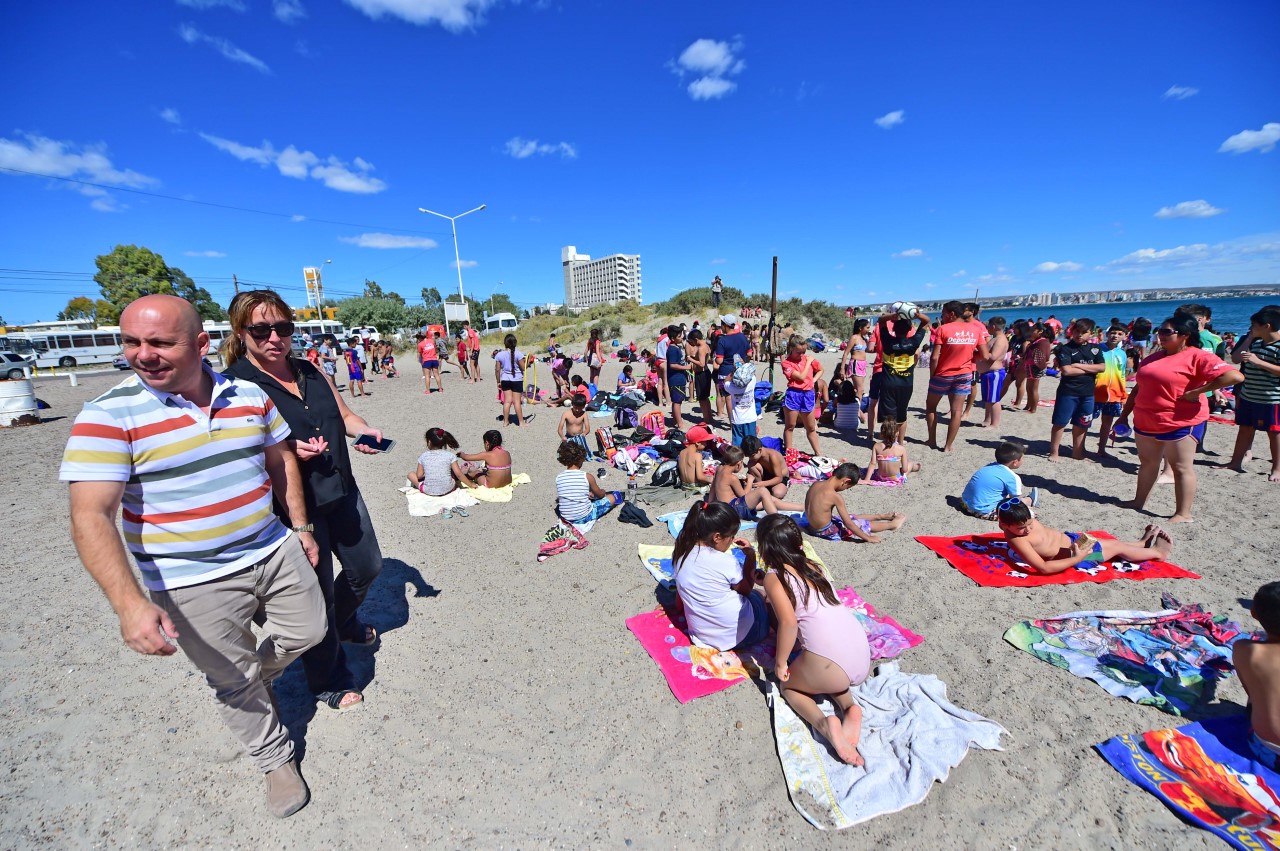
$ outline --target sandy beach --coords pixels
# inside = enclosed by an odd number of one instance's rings
[[[973,751],[921,805],[841,831],[822,833],[809,826],[788,800],[762,691],[752,682],[681,706],[623,621],[656,605],[654,582],[637,561],[636,543],[670,544],[666,528],[622,525],[613,513],[596,524],[589,548],[535,563],[539,537],[552,523],[557,411],[541,406],[529,426],[504,430],[516,471],[532,477],[509,504],[481,504],[466,518],[410,518],[398,488],[419,453],[425,428],[443,426],[472,452],[498,416],[491,360],[484,358],[484,383],[466,384],[449,364],[444,394],[423,395],[421,377],[405,356],[403,378],[371,381],[372,395],[351,405],[399,444],[386,456],[353,455],[356,477],[372,512],[387,565],[361,612],[383,635],[379,648],[350,650],[365,690],[365,707],[342,715],[312,704],[297,664],[277,684],[285,721],[305,749],[301,768],[313,791],[310,806],[288,820],[273,820],[262,807],[262,779],[215,713],[213,697],[186,657],[144,658],[124,647],[110,606],[77,560],[68,531],[66,486],[56,481],[62,449],[82,404],[121,380],[124,374],[38,380],[37,395],[52,405],[40,426],[0,430],[10,502],[0,606],[9,613],[2,639],[0,842],[5,847],[587,847],[1219,848],[1220,839],[1184,824],[1152,796],[1129,784],[1091,748],[1114,735],[1180,725],[1186,720],[1118,699],[1005,644],[1000,635],[1017,621],[1081,610],[1160,608],[1161,591],[1255,627],[1239,600],[1276,576],[1278,486],[1266,483],[1267,445],[1259,435],[1249,475],[1216,467],[1229,456],[1236,429],[1210,424],[1193,524],[1174,527],[1174,561],[1203,579],[1067,585],[1032,589],[980,588],[912,538],[997,530],[947,505],[1003,437],[1028,443],[1023,481],[1044,491],[1039,517],[1059,529],[1104,529],[1130,539],[1156,518],[1117,506],[1133,496],[1136,458],[1128,440],[1108,463],[1046,462],[1050,412],[1006,413],[1000,430],[981,430],[974,411],[949,457],[923,447],[926,371],[917,375],[908,446],[925,470],[905,490],[859,487],[846,494],[856,512],[906,511],[908,523],[878,546],[814,541],[836,579],[926,639],[898,659],[904,671],[935,674],[947,684],[951,701],[996,721],[1010,731],[1000,752]],[[866,464],[867,445],[821,426],[823,453]],[[1221,688],[1208,716],[1243,712],[1245,695],[1234,677]],[[1173,488],[1164,485],[1149,505],[1159,519],[1172,514]],[[763,416],[761,434],[781,436],[776,416]],[[601,386],[613,387],[619,368],[610,361]],[[840,354],[820,355],[829,375]],[[1041,395],[1052,400],[1056,382],[1045,380]],[[624,487],[616,471],[602,485]]]

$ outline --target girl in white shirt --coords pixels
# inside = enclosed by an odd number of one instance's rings
[[[756,582],[756,555],[749,542],[735,537],[740,525],[739,515],[729,504],[717,502],[708,503],[700,500],[690,508],[672,555],[676,586],[684,611],[691,638],[696,644],[723,651],[758,643],[767,636],[769,629],[768,614],[763,596],[753,589]],[[735,545],[743,551],[744,558],[741,564],[730,550]]]

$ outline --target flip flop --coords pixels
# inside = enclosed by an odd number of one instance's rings
[[[442,518],[447,520],[453,518],[453,511],[447,509],[442,512]]]
[[[324,692],[321,693],[316,696],[318,701],[325,703],[330,708],[338,712],[345,712],[353,710],[363,706],[364,700],[361,693],[353,689],[346,689]],[[342,699],[350,694],[355,694],[360,695],[361,699],[353,703],[346,705],[342,705]]]
[[[465,518],[469,517],[469,513],[464,509],[459,507],[452,510],[455,515]]]

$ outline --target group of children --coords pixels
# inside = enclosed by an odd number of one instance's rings
[[[483,451],[475,453],[463,453],[457,440],[449,431],[436,427],[427,430],[424,436],[427,449],[418,458],[416,468],[407,474],[410,485],[427,496],[445,496],[460,488],[472,489],[477,487],[500,488],[512,484],[512,462],[510,454],[503,446],[502,432],[488,429],[482,436]],[[462,508],[455,507],[444,512],[446,520],[456,515],[466,517],[468,513]]]

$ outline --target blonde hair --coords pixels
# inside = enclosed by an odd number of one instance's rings
[[[251,316],[258,307],[268,307],[281,315],[285,321],[294,322],[294,316],[292,310],[278,293],[270,290],[253,290],[239,293],[232,300],[229,307],[229,314],[232,334],[224,340],[220,352],[224,364],[228,367],[246,354],[246,347],[240,336],[250,322]]]

